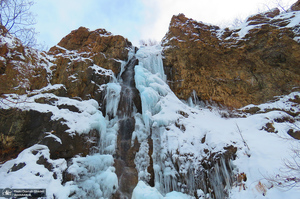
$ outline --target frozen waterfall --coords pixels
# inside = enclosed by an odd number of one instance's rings
[[[161,52],[162,46],[143,46],[136,53],[134,48],[129,53],[129,61],[123,62],[120,74],[107,84],[104,102],[105,109],[99,123],[98,128],[100,135],[99,149],[95,150],[95,154],[84,158],[73,159],[74,164],[83,171],[83,175],[77,175],[77,188],[87,193],[91,196],[109,198],[140,198],[144,188],[148,187],[153,197],[161,198],[170,192],[175,191],[183,192],[192,195],[196,193],[207,194],[207,198],[214,198],[225,197],[226,193],[220,184],[224,184],[227,189],[231,186],[232,180],[230,161],[219,156],[212,159],[213,163],[204,163],[209,166],[202,165],[201,161],[187,153],[179,154],[186,150],[180,142],[179,136],[185,136],[185,127],[182,121],[190,115],[194,114],[192,108],[198,103],[195,92],[191,103],[193,107],[188,106],[177,98],[166,83]],[[69,172],[77,170],[72,165]],[[95,191],[95,187],[100,187],[100,191]]]

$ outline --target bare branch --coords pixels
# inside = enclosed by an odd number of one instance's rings
[[[236,122],[236,126],[239,133],[241,137],[244,144],[244,147],[245,145],[250,152],[250,149],[242,134],[242,132],[239,127],[237,123]]]
[[[292,156],[293,154],[292,160],[285,160],[284,163],[284,168],[281,169],[281,174],[277,174],[276,176],[272,177],[266,177],[267,180],[274,183],[275,185],[284,189],[291,189],[295,187],[300,187],[300,149],[292,149]]]
[[[34,16],[30,11],[31,6],[34,4],[34,0],[1,0],[0,3],[0,24],[6,28],[9,33],[19,38],[23,43],[23,45],[26,45],[31,46],[35,45],[36,41],[34,38],[35,34],[36,36],[35,30],[32,26],[36,23]],[[18,34],[20,32],[23,34]]]

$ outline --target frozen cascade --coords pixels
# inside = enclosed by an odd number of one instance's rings
[[[145,139],[139,140],[143,147],[136,156],[136,167],[139,173],[139,179],[147,182],[156,188],[161,194],[166,194],[172,191],[180,191],[193,195],[198,192],[206,195],[202,197],[215,198],[225,198],[232,184],[233,180],[232,168],[230,163],[231,155],[226,155],[226,158],[218,155],[210,157],[210,160],[202,162],[198,160],[189,159],[188,156],[178,156],[179,146],[172,146],[178,141],[172,142],[170,132],[166,129],[173,125],[176,127],[180,128],[181,134],[185,127],[181,128],[178,122],[178,118],[186,117],[183,110],[187,111],[187,106],[177,98],[166,83],[166,77],[164,73],[160,46],[151,46],[149,47],[143,47],[136,53],[139,63],[135,68],[135,79],[136,87],[139,91],[141,97],[142,109],[142,118],[146,130],[134,133],[136,137]],[[191,108],[201,106],[201,104],[195,92],[193,92],[189,102]],[[146,136],[138,135],[146,132],[150,133],[153,154],[149,154],[150,144],[143,144],[147,141]],[[145,169],[145,165],[149,165],[152,159],[153,173],[149,181],[149,170]],[[169,110],[172,109],[172,112],[176,111],[174,115],[165,114],[165,110]],[[169,106],[176,103],[176,107]],[[142,164],[143,160],[147,163]],[[148,152],[149,158],[146,157]],[[152,178],[153,184],[151,183]]]
[[[196,191],[202,189],[204,194],[208,194],[210,198],[222,198],[226,195],[220,183],[229,188],[232,182],[231,168],[229,169],[227,161],[220,159],[207,171],[203,172],[203,168],[190,160],[186,160],[176,154],[174,150],[179,149],[170,135],[167,129],[174,125],[181,126],[177,123],[183,112],[178,110],[184,110],[188,107],[178,99],[166,83],[166,77],[164,73],[161,52],[161,46],[152,46],[148,47],[142,47],[134,54],[132,50],[127,63],[122,64],[121,74],[106,86],[104,117],[99,117],[99,124],[95,126],[100,132],[99,149],[95,153],[84,158],[80,157],[73,159],[73,164],[67,171],[75,176],[76,187],[74,189],[75,197],[88,196],[92,198],[130,198],[133,191],[139,181],[146,182],[159,192],[164,195],[173,191],[179,191],[194,195]],[[174,114],[164,114],[167,109],[173,110]],[[196,94],[194,93],[193,104],[197,104]],[[176,103],[176,107],[169,106]],[[138,183],[143,186],[146,184]]]
[[[143,119],[145,123],[146,128],[149,130],[152,123],[151,116],[157,114],[161,109],[157,104],[161,96],[165,96],[169,91],[165,89],[164,85],[166,84],[166,76],[164,73],[162,58],[161,53],[161,47],[156,46],[152,47],[143,47],[136,53],[136,57],[137,57],[139,61],[139,65],[135,66],[135,78],[136,86],[139,91],[141,96],[142,106],[142,113]]]
[[[121,128],[126,139],[129,139],[129,143],[131,143],[131,135],[126,135],[128,128],[123,127],[131,126],[127,124],[134,123],[133,113],[141,109],[138,105],[132,105],[133,102],[139,100],[133,100],[133,93],[139,97],[138,92],[135,88],[134,81],[130,80],[135,78],[126,78],[134,75],[133,69],[136,62],[134,58],[134,50],[129,51],[129,57],[134,63],[122,63],[120,76],[116,78],[112,78],[111,82],[106,85],[106,94],[104,98],[105,110],[104,114],[99,114],[99,121],[97,124],[93,124],[93,128],[97,129],[100,134],[98,149],[93,149],[90,155],[83,157],[76,157],[72,159],[72,163],[67,172],[75,178],[71,185],[70,196],[72,198],[111,198],[112,195],[116,193],[119,188],[120,176],[116,175],[120,172],[116,169],[114,157],[116,153],[119,155],[120,151],[127,151],[125,150],[117,150],[117,138],[118,140]],[[129,107],[125,105],[129,103]],[[129,65],[131,68],[127,69]]]
[[[163,163],[168,157],[162,157],[164,156],[161,150],[162,143],[161,142],[161,135],[165,128],[159,126],[163,126],[167,125],[165,118],[159,119],[154,119],[153,116],[159,113],[162,109],[160,100],[165,96],[171,92],[166,83],[166,77],[164,72],[160,46],[154,46],[150,47],[142,47],[136,54],[140,64],[135,67],[135,78],[136,86],[140,93],[142,104],[142,115],[146,130],[152,132],[151,138],[153,142],[153,155],[152,153],[154,176],[154,184],[157,189],[163,193],[166,193],[177,189],[177,181],[176,172],[172,165],[167,165]],[[143,170],[140,165],[137,165],[140,179],[147,178],[143,175],[149,175],[145,169]]]

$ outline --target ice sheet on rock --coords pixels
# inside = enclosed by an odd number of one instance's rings
[[[142,142],[139,150],[136,154],[134,162],[136,166],[136,168],[138,172],[138,176],[139,180],[141,180],[146,181],[146,182],[150,180],[150,175],[148,172],[148,168],[150,165],[150,158],[148,154],[149,152],[149,145],[147,141],[148,140],[146,140]]]
[[[147,139],[150,135],[150,132],[146,129],[142,115],[140,113],[136,113],[135,118],[135,129],[133,133],[132,134],[132,147],[134,143],[134,141],[137,137],[138,142],[141,143]]]
[[[118,130],[119,128],[118,123],[113,120],[109,121],[107,121],[107,119],[101,121],[100,137],[99,148],[101,154],[114,154],[116,146]]]

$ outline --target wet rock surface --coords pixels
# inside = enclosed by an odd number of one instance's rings
[[[28,111],[12,110],[2,111],[10,113],[10,117],[1,117],[0,121],[1,139],[1,162],[16,157],[23,149],[28,148],[38,143],[46,145],[50,150],[50,155],[51,159],[65,158],[69,159],[78,154],[80,154],[84,156],[90,153],[91,148],[96,145],[99,138],[99,134],[96,130],[92,130],[88,135],[77,135],[79,134],[71,135],[65,131],[69,129],[61,120],[55,121],[51,120],[52,113],[42,113],[32,110]],[[95,143],[88,142],[88,138],[96,141]]]
[[[119,127],[117,139],[117,147],[115,163],[116,171],[119,181],[119,189],[117,193],[116,198],[121,197],[119,198],[125,197],[130,198],[133,190],[138,182],[138,173],[135,167],[135,155],[139,150],[140,145],[136,139],[133,145],[132,142],[132,134],[135,129],[135,124],[136,122],[134,116],[137,112],[142,112],[141,101],[140,97],[139,92],[135,86],[134,74],[135,76],[134,67],[138,64],[138,60],[134,57],[126,63],[128,64],[124,67],[124,71],[121,75],[122,82],[121,83],[121,87],[120,100],[118,106]]]

